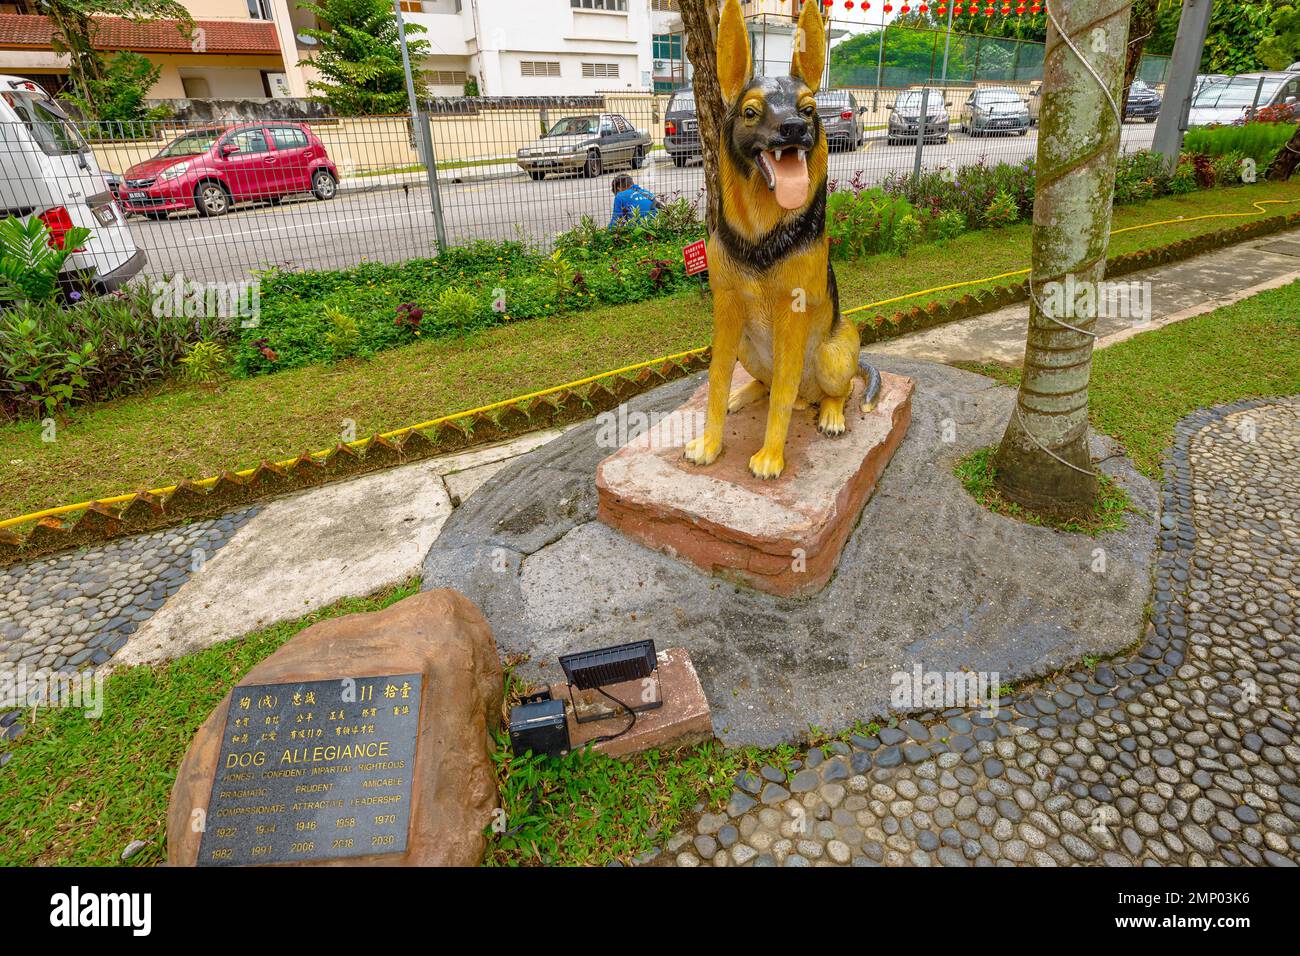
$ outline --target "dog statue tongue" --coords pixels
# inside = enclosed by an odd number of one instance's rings
[[[807,163],[799,157],[799,150],[792,148],[783,151],[781,158],[777,160],[770,152],[768,156],[773,172],[775,197],[778,204],[786,210],[795,210],[801,208],[807,201],[810,185]]]

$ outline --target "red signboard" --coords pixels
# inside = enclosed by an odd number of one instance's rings
[[[686,274],[690,276],[706,271],[708,267],[705,240],[699,240],[684,247],[683,254]]]

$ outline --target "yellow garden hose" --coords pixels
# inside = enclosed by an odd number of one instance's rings
[[[572,389],[603,379],[702,353],[709,347],[700,347],[600,373],[560,385],[381,433],[379,437],[385,439]],[[986,283],[1029,273],[1029,268],[996,275],[937,286],[865,304],[843,311],[846,315],[944,291]],[[137,497],[135,492],[56,507],[0,521],[0,530],[49,517],[55,517],[82,510],[96,503],[107,505],[123,503]],[[1251,217],[1264,214],[1263,205],[1294,203],[1298,200],[1261,200],[1252,202],[1253,212],[1207,214],[1163,220],[1112,230],[1113,235],[1159,226],[1214,219]],[[212,476],[192,482],[196,487],[206,487],[215,483],[220,476]],[[177,485],[147,490],[151,495],[165,495],[175,490]],[[368,437],[345,443],[349,447],[361,447],[372,439]],[[276,467],[286,467],[299,459],[295,457],[275,462]],[[256,467],[233,472],[238,477],[246,477],[254,473]],[[310,453],[312,457],[324,457],[335,449],[331,448]]]

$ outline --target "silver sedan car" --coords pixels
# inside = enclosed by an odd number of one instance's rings
[[[637,129],[620,114],[605,113],[566,117],[559,121],[541,138],[517,150],[517,164],[535,180],[542,180],[550,172],[578,172],[587,177],[598,177],[604,170],[617,166],[629,166],[634,169],[642,168],[653,142],[646,132]]]

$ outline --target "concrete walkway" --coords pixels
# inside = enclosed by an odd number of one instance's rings
[[[1256,294],[1300,279],[1300,229],[1219,250],[1174,264],[1133,274],[1114,281],[1147,296],[1150,303],[1150,316],[1111,316],[1098,319],[1099,349],[1141,333],[1205,313]],[[989,314],[869,346],[872,352],[949,363],[960,361],[1019,365],[1023,359],[1029,304],[1021,303]]]
[[[214,522],[212,535],[201,540],[183,529],[170,529],[0,570],[0,661],[79,666],[152,661],[168,658],[308,613],[346,596],[362,596],[414,576],[451,510],[511,460],[556,438],[562,430],[549,430],[500,444],[312,489]],[[1146,330],[1206,312],[1238,299],[1300,278],[1300,229],[1128,277],[1124,281],[1149,282],[1153,300],[1151,323],[1142,327],[1120,319],[1104,320],[1100,348]],[[1028,306],[1023,305],[871,347],[873,352],[939,361],[1018,362],[1022,354]],[[28,596],[45,591],[50,580],[58,582],[56,597],[43,603],[39,619],[25,612]],[[95,574],[105,567],[117,568],[130,579],[104,585]],[[84,583],[98,594],[76,592]]]

